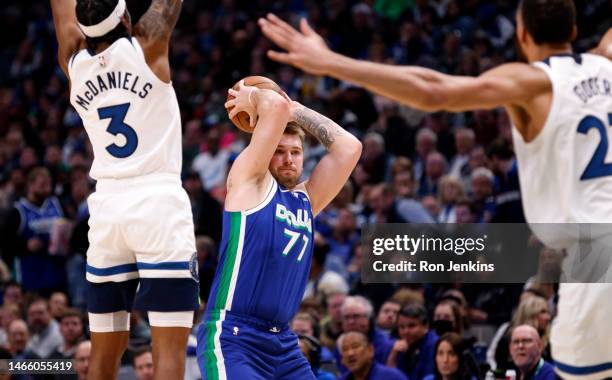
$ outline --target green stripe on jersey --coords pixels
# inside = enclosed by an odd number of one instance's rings
[[[206,352],[205,357],[207,362],[205,364],[207,379],[212,380],[219,380],[219,371],[217,358],[215,354],[215,337],[217,330],[217,322],[219,321],[222,311],[226,308],[233,275],[235,268],[238,249],[240,241],[241,224],[243,216],[241,212],[230,212],[230,233],[228,245],[225,252],[226,255],[222,270],[221,277],[213,303],[214,307],[209,321],[205,322],[207,331],[206,338]],[[222,349],[218,346],[220,353]]]

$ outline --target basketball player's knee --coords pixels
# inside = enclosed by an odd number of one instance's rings
[[[191,329],[193,325],[194,311],[165,312],[157,312],[149,311],[148,314],[149,318],[149,322],[151,326],[160,327],[183,327]]]
[[[90,331],[95,332],[110,332],[129,331],[129,324],[130,314],[126,311],[117,311],[119,312],[103,313],[88,313],[89,317]]]

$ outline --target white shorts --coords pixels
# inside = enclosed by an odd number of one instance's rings
[[[95,192],[88,199],[90,217],[89,244],[86,274],[89,286],[88,307],[90,313],[105,313],[131,310],[132,306],[138,310],[164,312],[177,312],[197,309],[199,287],[193,222],[190,202],[178,176],[156,174],[133,178],[98,181]]]
[[[552,325],[551,340],[552,354],[557,372],[565,379],[598,380],[612,376],[612,283],[561,283],[559,291],[559,297],[558,314]]]

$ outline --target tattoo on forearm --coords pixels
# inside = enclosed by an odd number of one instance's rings
[[[178,0],[153,0],[149,8],[136,25],[136,32],[141,35],[156,39],[159,38],[169,38],[176,23],[180,13],[182,1]]]
[[[337,135],[341,132],[339,126],[328,118],[318,113],[307,108],[301,108],[295,112],[295,123],[317,138],[326,148],[329,148],[335,141]]]

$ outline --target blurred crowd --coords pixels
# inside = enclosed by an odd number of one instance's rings
[[[360,378],[364,368],[388,379],[482,378],[489,368],[502,378],[508,368],[528,377],[547,373],[539,359],[550,360],[549,325],[555,313],[556,286],[536,281],[516,285],[416,284],[361,284],[360,229],[367,223],[519,223],[524,221],[509,117],[500,109],[452,114],[441,112],[429,114],[404,107],[348,83],[310,76],[268,60],[265,53],[274,46],[259,33],[256,19],[270,11],[293,23],[305,16],[336,51],[358,58],[393,64],[421,65],[457,75],[476,75],[501,63],[517,59],[514,43],[514,12],[518,1],[399,0],[255,1],[238,0],[186,1],[172,41],[170,54],[173,82],[179,101],[183,123],[183,184],[192,203],[203,306],[206,302],[217,262],[226,174],[232,162],[248,142],[249,137],[232,126],[223,107],[227,89],[247,75],[265,75],[275,80],[291,97],[331,118],[363,140],[363,154],[349,181],[331,204],[316,219],[316,246],[309,283],[302,308],[292,323],[304,351],[319,379]],[[93,153],[79,117],[69,104],[68,82],[56,62],[57,47],[48,1],[5,0],[0,11],[0,190],[0,280],[4,283],[0,341],[5,357],[76,357],[88,353],[85,280],[88,221],[87,198],[96,185],[88,175]],[[610,1],[576,1],[579,12],[579,37],[574,47],[581,52],[595,45],[610,22]],[[145,316],[133,312],[130,348],[123,363],[137,367],[136,359],[146,357],[150,334]],[[313,138],[306,139],[304,174],[305,178],[326,151]],[[135,23],[146,9],[150,1],[127,1]],[[187,355],[193,355],[193,341]]]

